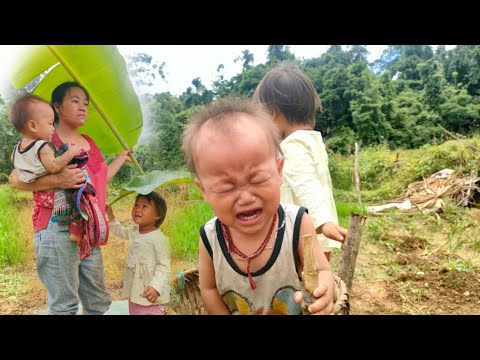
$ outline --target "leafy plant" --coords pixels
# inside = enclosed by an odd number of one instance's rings
[[[464,261],[463,261],[459,259],[448,258],[438,266],[443,271],[449,274],[452,274],[458,272],[470,272],[475,271],[475,267],[472,262],[468,260]]]
[[[193,180],[188,172],[176,171],[160,171],[156,170],[144,175],[134,177],[120,192],[120,194],[109,204],[112,205],[119,200],[134,193],[147,194],[153,191],[158,187],[164,185],[184,183],[189,182],[193,182]]]

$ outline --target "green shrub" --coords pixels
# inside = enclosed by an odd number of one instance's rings
[[[329,156],[329,170],[334,190],[349,190],[353,189],[352,183],[353,175],[353,158],[349,157],[345,157],[335,154]]]

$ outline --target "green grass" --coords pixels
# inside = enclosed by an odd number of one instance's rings
[[[0,186],[0,264],[5,265],[5,264],[12,265],[20,263],[25,260],[25,254],[24,243],[21,238],[21,234],[18,222],[16,216],[19,207],[22,203],[21,198],[17,198],[17,192],[13,192],[8,186]],[[31,227],[31,224],[26,225]]]
[[[13,296],[18,296],[23,294],[29,290],[30,286],[28,282],[28,277],[23,273],[19,272],[13,268],[3,269],[0,273],[0,298],[8,297]]]
[[[174,214],[170,218],[170,220],[165,222],[162,226],[162,231],[170,238],[171,252],[178,257],[183,257],[196,262],[198,253],[198,244],[200,237],[199,228],[202,225],[214,216],[210,206],[202,201],[194,201],[184,204],[186,205],[176,210]]]
[[[357,214],[366,215],[366,211],[364,206],[361,206],[357,204],[351,203],[347,203],[339,201],[336,201],[336,207],[339,223],[339,225],[345,228],[348,228],[349,221],[350,215],[352,212]]]

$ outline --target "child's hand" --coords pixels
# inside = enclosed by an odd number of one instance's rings
[[[55,180],[55,187],[63,189],[77,189],[81,187],[85,181],[85,176],[81,169],[77,168],[77,165],[68,165],[58,173],[53,175]]]
[[[313,291],[313,296],[317,298],[312,304],[308,306],[309,312],[313,315],[334,315],[334,307],[333,300],[327,293],[327,285],[321,284]],[[294,301],[300,304],[304,294],[300,291],[294,292]]]
[[[344,242],[345,237],[347,234],[347,230],[340,226],[332,222],[328,222],[324,224],[320,227],[320,229],[321,233],[326,237],[330,239],[335,240],[340,242]]]
[[[68,143],[68,150],[66,151],[73,153],[75,157],[81,154],[82,150],[79,146],[73,143]]]
[[[108,221],[113,221],[115,218],[112,207],[111,206],[107,204],[106,207],[106,212],[108,219]]]
[[[140,295],[141,297],[146,298],[149,302],[154,303],[155,303],[159,295],[160,295],[153,287],[149,286],[144,289],[143,294]]]
[[[131,148],[126,150],[125,150],[116,157],[119,158],[123,161],[121,162],[132,162],[131,158],[129,156],[130,153],[133,153],[133,148]]]

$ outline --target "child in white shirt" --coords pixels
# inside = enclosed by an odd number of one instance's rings
[[[127,258],[124,280],[124,295],[129,298],[129,315],[164,315],[164,305],[170,301],[170,254],[168,238],[159,229],[165,218],[167,210],[166,202],[158,193],[153,192],[146,195],[139,194],[136,198],[131,214],[135,225],[128,227],[123,227],[115,218],[112,208],[107,204],[107,213],[111,233],[118,237],[129,241],[129,250]]]
[[[328,156],[320,132],[314,130],[315,124],[315,112],[321,105],[319,96],[309,78],[296,67],[288,64],[281,64],[267,73],[257,87],[253,96],[253,100],[262,104],[270,111],[283,139],[280,145],[285,161],[282,175],[281,198],[282,202],[306,207],[313,220],[318,238],[328,260],[330,259],[330,252],[335,248],[340,248],[348,231],[339,225],[333,195],[332,184],[328,167]]]

